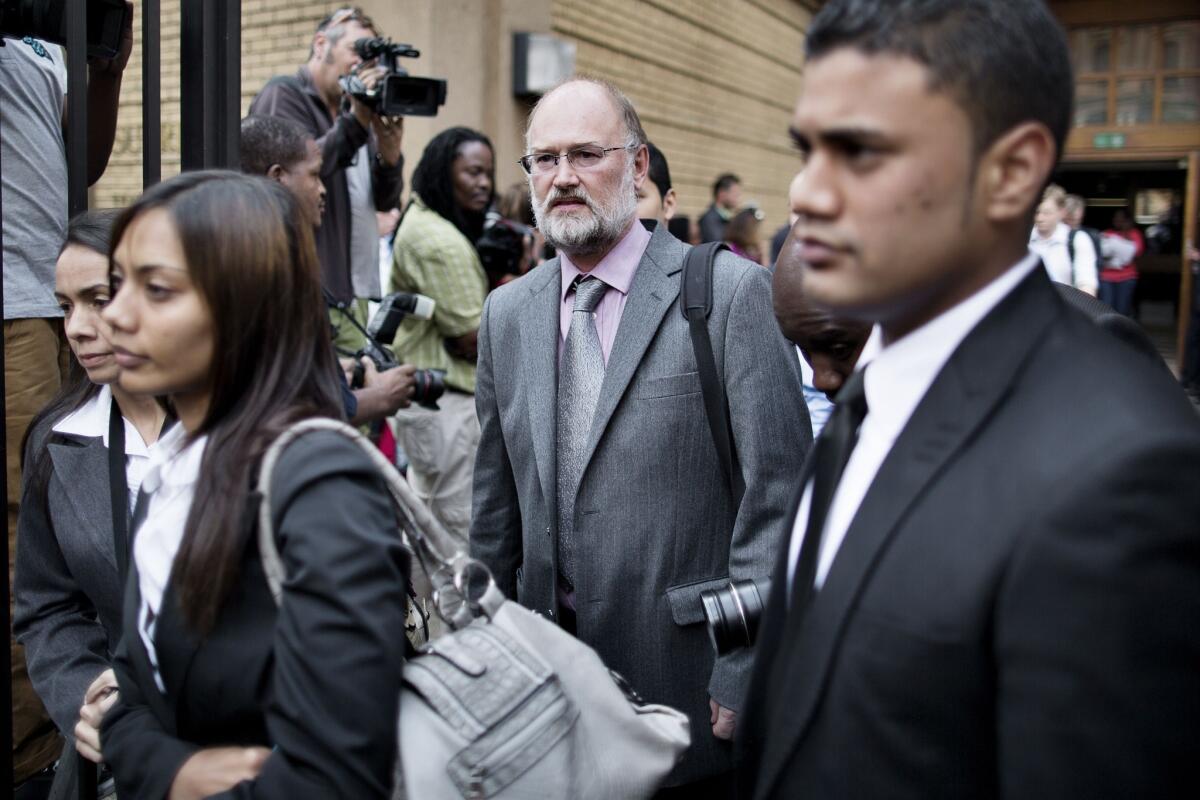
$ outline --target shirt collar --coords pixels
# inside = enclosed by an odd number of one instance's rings
[[[59,421],[52,429],[56,433],[93,438],[98,437],[102,439],[104,446],[108,446],[108,436],[109,418],[112,400],[111,388],[104,384],[93,398]]]
[[[200,437],[188,444],[187,438],[188,434],[183,425],[176,423],[159,440],[157,445],[149,454],[150,461],[141,487],[148,493],[156,492],[161,486],[185,487],[194,484],[197,478],[207,443],[207,435]]]
[[[1027,253],[1021,260],[970,297],[888,346],[883,347],[881,326],[875,326],[859,358],[858,369],[865,369],[864,386],[868,407],[868,418],[894,438],[904,427],[942,368],[972,329],[1040,263],[1035,253]]]
[[[1035,227],[1031,235],[1030,243],[1048,245],[1063,243],[1067,242],[1069,238],[1071,230],[1069,226],[1064,223],[1058,223],[1049,238],[1042,238],[1038,233]]]
[[[616,289],[623,295],[628,293],[633,277],[649,243],[651,235],[639,221],[635,219],[623,237],[588,274],[601,280],[609,286]],[[574,280],[583,273],[574,265],[566,254],[560,254],[561,274],[560,300],[564,302]]]

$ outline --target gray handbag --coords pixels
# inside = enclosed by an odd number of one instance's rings
[[[266,579],[278,605],[285,577],[271,524],[270,477],[280,454],[292,440],[314,430],[336,431],[357,444],[379,469],[397,508],[403,538],[432,589],[432,606],[452,630],[422,645],[418,656],[405,663],[398,718],[398,750],[393,799],[446,800],[453,798],[495,798],[499,800],[618,800],[650,797],[691,744],[687,715],[669,707],[643,703],[619,676],[607,669],[592,649],[542,617],[503,597],[484,566],[459,552],[447,559],[431,540],[451,541],[394,467],[369,441],[349,425],[329,419],[309,419],[296,424],[274,441],[263,458],[257,486],[264,497],[259,510],[258,543]]]

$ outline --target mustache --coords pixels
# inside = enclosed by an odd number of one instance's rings
[[[572,200],[584,203],[593,212],[597,211],[594,201],[584,192],[576,190],[569,190],[565,191],[561,190],[556,187],[552,187],[546,196],[542,203],[543,210],[547,210],[557,203],[566,200]]]

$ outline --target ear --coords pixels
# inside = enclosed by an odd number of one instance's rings
[[[634,164],[634,176],[635,190],[640,190],[644,182],[647,178],[649,165],[649,158],[648,149],[645,144],[640,145],[635,153]]]
[[[677,210],[678,203],[676,191],[672,187],[662,199],[663,219],[669,221],[674,217]]]
[[[977,196],[990,222],[1004,224],[1024,221],[1030,216],[1057,161],[1057,149],[1052,132],[1041,122],[1029,121],[1015,126],[990,145],[978,161],[976,178]]]
[[[283,182],[286,171],[280,164],[272,164],[268,169],[266,173],[266,177],[277,182]]]
[[[319,32],[315,34],[312,44],[312,48],[313,58],[320,60],[324,60],[328,46],[328,38],[324,32]]]

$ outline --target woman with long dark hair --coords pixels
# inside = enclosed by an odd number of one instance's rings
[[[333,433],[308,434],[283,452],[271,486],[273,531],[288,575],[278,611],[264,579],[255,538],[258,496],[254,484],[262,454],[294,421],[313,416],[341,416],[311,230],[289,192],[268,180],[224,172],[191,172],[152,187],[116,221],[111,265],[114,296],[105,310],[125,391],[169,396],[180,423],[164,436],[144,482],[145,517],[135,534],[122,637],[115,664],[120,696],[103,721],[101,743],[117,780],[118,796],[146,800],[227,797],[387,797],[396,747],[396,717],[403,653],[407,563],[385,486],[370,462],[352,443]]]
[[[395,236],[391,290],[418,293],[431,297],[436,304],[431,320],[407,319],[402,323],[394,342],[397,359],[421,369],[443,369],[447,391],[437,411],[416,407],[401,410],[396,416],[399,441],[409,459],[408,481],[436,518],[466,548],[470,518],[473,463],[480,433],[474,407],[476,339],[488,282],[475,246],[483,231],[486,213],[494,201],[494,156],[491,142],[482,133],[460,126],[443,131],[430,141],[412,175],[413,195]]]
[[[100,761],[96,720],[80,719],[84,702],[103,701],[117,685],[110,664],[121,633],[120,612],[129,517],[152,451],[167,414],[152,396],[131,395],[115,384],[119,370],[111,346],[109,328],[100,315],[110,296],[108,273],[109,236],[117,210],[86,212],[70,221],[65,244],[57,262],[55,295],[63,311],[65,332],[72,352],[68,378],[57,396],[32,420],[23,447],[25,477],[17,537],[14,634],[24,646],[31,682],[62,734],[76,737],[76,748],[92,761]]]

